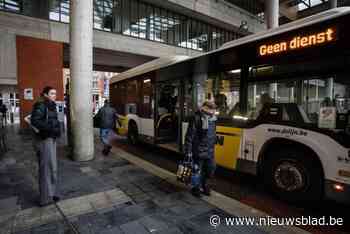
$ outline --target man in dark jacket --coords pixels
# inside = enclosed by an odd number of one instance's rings
[[[199,197],[201,192],[205,195],[210,196],[210,189],[206,181],[211,177],[212,177],[215,171],[215,164],[214,153],[216,138],[216,127],[215,104],[207,100],[200,109],[200,110],[196,112],[194,116],[191,120],[186,134],[185,141],[185,154],[193,156],[194,163],[199,166],[200,174],[201,179],[199,184],[193,187],[191,191],[193,195]]]
[[[2,115],[2,119],[3,123],[1,124],[6,125],[7,123],[7,112],[8,110],[6,106],[2,101],[1,99],[0,102],[0,111]]]
[[[56,90],[51,87],[45,87],[39,100],[34,104],[31,116],[31,125],[36,128],[36,138],[34,144],[37,154],[39,162],[39,178],[40,200],[40,205],[43,206],[50,204],[54,201],[59,201],[57,186],[58,181],[57,170],[56,145],[56,140],[60,135],[60,124],[57,117],[57,113],[55,101],[56,99]]]
[[[115,127],[115,123],[117,118],[117,114],[116,110],[112,107],[110,105],[108,100],[105,100],[104,105],[99,111],[97,114],[99,122],[100,132],[100,136],[101,140],[104,145],[103,151],[101,152],[105,155],[108,155],[112,147],[110,144],[109,139],[110,135]]]

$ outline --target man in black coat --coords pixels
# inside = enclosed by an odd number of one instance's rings
[[[105,155],[108,155],[112,147],[110,144],[110,140],[109,139],[115,127],[115,123],[117,119],[117,113],[115,109],[116,108],[111,107],[108,100],[105,100],[104,105],[99,111],[97,114],[98,123],[100,130],[100,137],[102,142],[104,146],[102,153]]]
[[[190,121],[187,131],[185,139],[185,154],[193,156],[194,163],[199,166],[200,174],[200,184],[193,186],[191,191],[193,195],[199,197],[202,191],[204,195],[210,196],[210,189],[207,183],[208,179],[212,177],[215,171],[215,163],[214,154],[216,139],[216,127],[215,104],[211,102],[206,101],[200,109],[199,112],[198,110]]]
[[[1,99],[0,102],[0,112],[2,115],[2,122],[3,120],[2,124],[5,125],[7,124],[7,112],[8,110],[6,106],[2,101]]]

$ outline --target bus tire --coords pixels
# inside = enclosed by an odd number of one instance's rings
[[[316,201],[322,199],[323,189],[323,172],[319,162],[312,157],[310,157],[310,153],[314,155],[314,153],[302,148],[294,147],[287,147],[283,149],[276,149],[264,160],[263,167],[263,178],[265,186],[269,187],[273,194],[277,195],[280,199],[292,202],[303,202]]]
[[[134,122],[130,122],[128,128],[128,140],[130,144],[135,145],[138,143],[139,139],[138,129],[136,123]]]

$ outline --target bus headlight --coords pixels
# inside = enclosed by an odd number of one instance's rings
[[[343,192],[344,190],[344,186],[340,184],[334,184],[333,187],[335,191],[339,192]]]

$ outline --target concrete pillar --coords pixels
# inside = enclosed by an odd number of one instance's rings
[[[330,0],[330,8],[332,9],[337,7],[337,5],[338,1],[336,0]]]
[[[279,26],[279,0],[266,0],[265,3],[265,18],[266,24],[268,29],[275,28]]]
[[[87,161],[94,158],[94,142],[93,129],[92,112],[93,108],[92,103],[92,71],[93,33],[93,0],[71,0],[70,3],[70,65],[71,72],[70,101],[70,108],[73,143],[73,158],[77,161]]]

